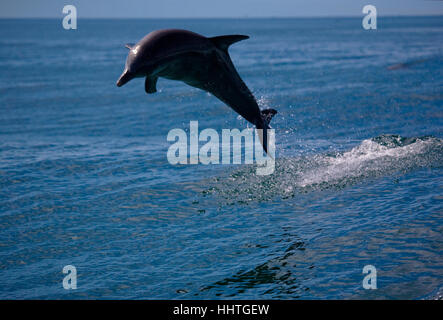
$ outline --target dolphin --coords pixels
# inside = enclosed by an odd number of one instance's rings
[[[244,35],[230,35],[218,36],[209,38],[187,30],[172,29],[156,30],[148,34],[136,44],[125,44],[129,51],[124,70],[117,82],[118,88],[136,77],[145,77],[145,92],[151,94],[157,92],[156,85],[159,77],[181,81],[191,86],[201,89],[210,93],[230,107],[258,129],[264,129],[259,131],[260,140],[266,153],[267,151],[267,129],[269,129],[269,123],[277,111],[273,109],[268,109],[261,111],[253,95],[241,78],[235,68],[228,52],[229,45],[250,38]]]
[[[390,70],[395,70],[408,68],[420,63],[426,62],[431,59],[416,59],[418,60],[413,60],[407,61],[403,63],[400,63],[388,66],[387,69]]]

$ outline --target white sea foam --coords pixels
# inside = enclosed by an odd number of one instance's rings
[[[331,154],[320,154],[311,156],[277,159],[275,171],[271,176],[261,177],[254,174],[254,168],[249,166],[243,166],[234,172],[226,179],[218,177],[217,182],[209,191],[213,191],[222,197],[233,201],[248,202],[252,200],[266,200],[277,196],[284,197],[289,197],[301,192],[334,188],[342,188],[349,185],[385,176],[400,174],[422,167],[443,167],[443,140],[434,137],[412,138],[405,138],[394,135],[383,135],[375,138],[364,140],[358,145],[348,151]]]
[[[369,139],[365,140],[359,145],[346,152],[332,156],[322,156],[317,159],[320,165],[312,169],[302,173],[298,184],[303,187],[317,184],[338,182],[343,180],[367,176],[375,176],[395,170],[401,170],[414,165],[419,165],[422,161],[421,156],[425,156],[429,147],[441,145],[441,141],[435,138],[421,139],[415,139],[410,143],[402,143],[402,138],[397,136],[383,136],[382,139]]]

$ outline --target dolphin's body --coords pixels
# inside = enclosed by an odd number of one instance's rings
[[[125,68],[117,83],[119,87],[136,77],[145,77],[145,90],[148,94],[156,92],[156,84],[159,77],[182,81],[191,86],[199,88],[212,94],[229,106],[248,121],[255,125],[257,129],[263,129],[263,146],[267,153],[267,131],[271,118],[278,112],[273,109],[260,110],[254,97],[237,72],[229,56],[228,47],[234,43],[249,38],[248,36],[238,35],[232,35],[209,38],[186,30],[167,29],[152,32],[147,35],[135,45],[126,45],[130,50],[126,62]]]

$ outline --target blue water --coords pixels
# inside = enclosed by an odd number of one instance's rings
[[[360,19],[116,20],[78,20],[78,30],[63,30],[61,20],[0,20],[0,298],[112,299],[247,299],[342,299],[431,299],[439,295],[443,286],[443,17],[379,18],[377,30],[363,31]],[[278,109],[271,126],[276,129],[277,163],[273,176],[256,176],[254,165],[172,165],[166,160],[168,131],[175,128],[189,129],[190,120],[198,120],[200,129],[245,128],[247,123],[214,97],[182,83],[160,79],[157,94],[146,96],[143,79],[135,79],[120,89],[115,86],[127,56],[126,42],[136,42],[150,31],[162,28],[184,28],[210,36],[229,34],[248,34],[251,38],[230,47],[233,62],[262,107]],[[64,265],[75,265],[78,275],[77,290],[63,290]],[[377,290],[365,290],[362,286],[364,265],[377,267]]]

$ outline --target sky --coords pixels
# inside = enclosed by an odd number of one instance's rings
[[[353,16],[362,16],[362,8],[368,4],[376,6],[378,15],[383,16],[414,15],[443,15],[443,1],[439,0],[0,0],[0,18],[30,18],[34,17],[55,18],[63,17],[62,8],[70,4],[76,6],[78,18],[196,18],[239,17],[317,17],[330,16],[334,17]]]

